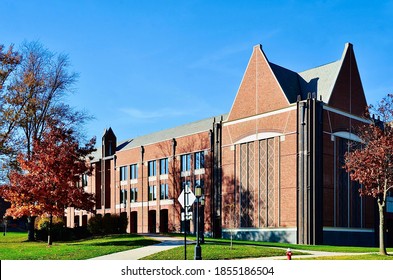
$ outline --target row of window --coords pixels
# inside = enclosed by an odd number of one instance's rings
[[[168,184],[161,184],[160,187],[160,199],[162,200],[169,199],[169,191]],[[148,194],[148,200],[151,201],[155,201],[157,198],[157,193],[156,186],[149,186],[148,189],[149,193]],[[130,198],[131,202],[137,202],[138,200],[138,189],[136,188],[131,188],[130,190],[131,194]],[[121,190],[120,191],[120,203],[121,203],[125,204],[127,200],[127,190],[123,189]]]
[[[201,169],[205,167],[205,163],[204,152],[202,151],[200,152],[198,152],[194,153],[194,169]],[[188,171],[192,170],[191,169],[191,154],[183,154],[185,155],[181,155],[181,172]]]
[[[168,184],[161,184],[160,187],[160,200],[169,199],[169,191]],[[151,186],[149,186],[148,200],[151,201],[155,201],[157,198],[157,189],[155,185]]]
[[[130,166],[130,179],[137,179],[138,175],[138,166],[137,164],[133,164],[131,165]],[[121,167],[120,168],[120,180],[123,181],[127,180],[128,174],[128,166],[123,166]]]
[[[168,184],[161,184],[160,187],[160,199],[162,200],[169,199],[169,188]],[[149,201],[153,201],[157,200],[157,187],[154,185],[150,185],[152,186],[148,186],[148,199]],[[130,189],[131,195],[131,202],[137,202],[138,200],[138,189],[136,188],[132,188]],[[120,191],[120,203],[126,203],[127,199],[127,190],[123,189],[121,190]],[[197,179],[199,180],[195,180],[195,186],[198,185],[203,188],[204,186],[204,180],[202,179]],[[190,181],[183,181],[182,184],[182,190],[187,185],[191,186],[190,185]]]
[[[205,167],[204,151],[194,153],[194,169],[201,169]],[[181,155],[181,172],[187,171],[191,171],[191,154]],[[164,175],[169,173],[168,162],[168,158],[164,158],[159,160],[160,171],[160,175]],[[148,177],[156,176],[157,168],[156,163],[157,165],[157,160],[148,161]],[[130,167],[130,179],[138,179],[138,168],[137,164],[131,164]],[[120,169],[120,181],[124,181],[128,179],[128,166],[121,166]]]
[[[136,188],[131,188],[130,190],[131,196],[130,198],[131,202],[136,202],[138,197],[138,189]],[[127,200],[127,190],[123,189],[121,190],[120,191],[120,203],[121,203],[125,204]]]

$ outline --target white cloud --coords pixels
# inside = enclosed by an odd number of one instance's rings
[[[163,118],[168,118],[175,117],[184,116],[189,114],[189,111],[183,111],[178,109],[168,108],[164,108],[148,110],[142,110],[135,108],[123,108],[119,110],[124,113],[129,117],[135,119],[139,120],[137,121],[145,120],[145,121],[158,119]]]

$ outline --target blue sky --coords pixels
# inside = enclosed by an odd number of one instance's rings
[[[24,41],[39,41],[52,52],[68,54],[74,71],[80,74],[75,93],[69,96],[67,102],[76,108],[86,110],[96,118],[86,125],[86,135],[100,138],[105,128],[112,127],[119,140],[126,139],[209,117],[229,112],[236,94],[254,45],[261,44],[269,60],[294,71],[301,71],[340,59],[346,42],[353,44],[368,103],[374,103],[393,90],[393,1],[252,1],[205,1],[189,0],[135,1],[31,0],[0,0],[0,44],[7,46],[12,43],[17,47]]]

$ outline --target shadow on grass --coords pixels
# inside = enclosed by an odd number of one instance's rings
[[[130,246],[134,247],[138,246],[146,246],[153,245],[159,243],[159,242],[152,240],[122,240],[112,241],[108,240],[108,241],[95,242],[83,243],[72,243],[67,245],[72,246]]]

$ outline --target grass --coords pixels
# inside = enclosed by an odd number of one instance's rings
[[[291,248],[291,250],[301,250],[318,251],[333,252],[354,253],[358,253],[379,252],[379,248],[373,247],[367,247],[345,246],[341,246],[319,245],[311,245],[293,244],[283,243],[271,242],[249,241],[234,240],[232,244],[241,245],[253,245],[269,247],[283,248],[288,249],[286,248]],[[217,243],[230,243],[230,241],[226,239],[210,239]],[[387,251],[393,251],[393,248],[388,248]],[[210,240],[209,238],[204,240]]]
[[[230,259],[253,258],[265,257],[278,256],[285,256],[286,251],[280,248],[269,248],[260,246],[250,245],[236,245],[231,249],[229,244],[221,243],[209,243],[201,244],[202,251],[202,255],[204,260],[225,260]],[[143,258],[145,260],[184,260],[184,246],[182,246],[169,250],[160,252]],[[187,260],[191,260],[194,259],[194,252],[195,244],[187,245]],[[303,253],[296,252],[294,253],[298,255]]]
[[[78,260],[87,259],[108,254],[137,248],[158,243],[156,241],[147,239],[142,236],[132,235],[126,234],[92,238],[80,241],[66,242],[54,242],[52,246],[48,247],[46,242],[27,242],[27,233],[19,233],[9,232],[4,236],[0,235],[0,260]]]
[[[252,258],[257,258],[277,256],[285,257],[285,250],[290,247],[294,256],[299,255],[304,255],[306,254],[295,250],[319,251],[345,253],[354,253],[355,255],[316,257],[302,258],[302,260],[393,260],[393,255],[383,256],[378,254],[379,249],[374,247],[333,246],[325,245],[308,245],[266,242],[233,240],[233,250],[230,249],[230,240],[224,239],[217,239],[205,238],[206,243],[202,245],[202,255],[205,260]],[[162,252],[146,257],[147,260],[184,260],[184,246],[182,246],[171,250]],[[194,253],[194,245],[187,245],[187,259],[193,259]],[[195,240],[195,236],[186,236],[190,240]],[[393,248],[388,248],[388,252],[393,252]]]
[[[0,235],[0,260],[78,260],[87,259],[108,254],[137,248],[154,244],[158,242],[141,236],[126,234],[92,238],[80,241],[66,242],[55,242],[52,246],[48,247],[46,242],[27,242],[27,233],[18,233],[10,232],[5,236]],[[285,257],[285,250],[289,247],[291,248],[294,256],[304,254],[295,250],[302,250],[353,253],[367,253],[363,254],[344,256],[314,257],[307,257],[303,260],[393,260],[393,255],[383,256],[378,254],[378,248],[362,247],[329,246],[323,245],[319,246],[264,242],[242,241],[233,241],[234,247],[230,249],[230,241],[223,239],[215,239],[205,238],[205,242],[202,246],[202,256],[204,260],[217,260],[270,257],[275,256],[280,256]],[[184,245],[176,248],[158,253],[144,258],[148,260],[184,260]],[[191,244],[187,246],[187,259],[193,260],[195,244]],[[196,237],[187,236],[190,241]],[[393,252],[392,247],[387,250]]]

